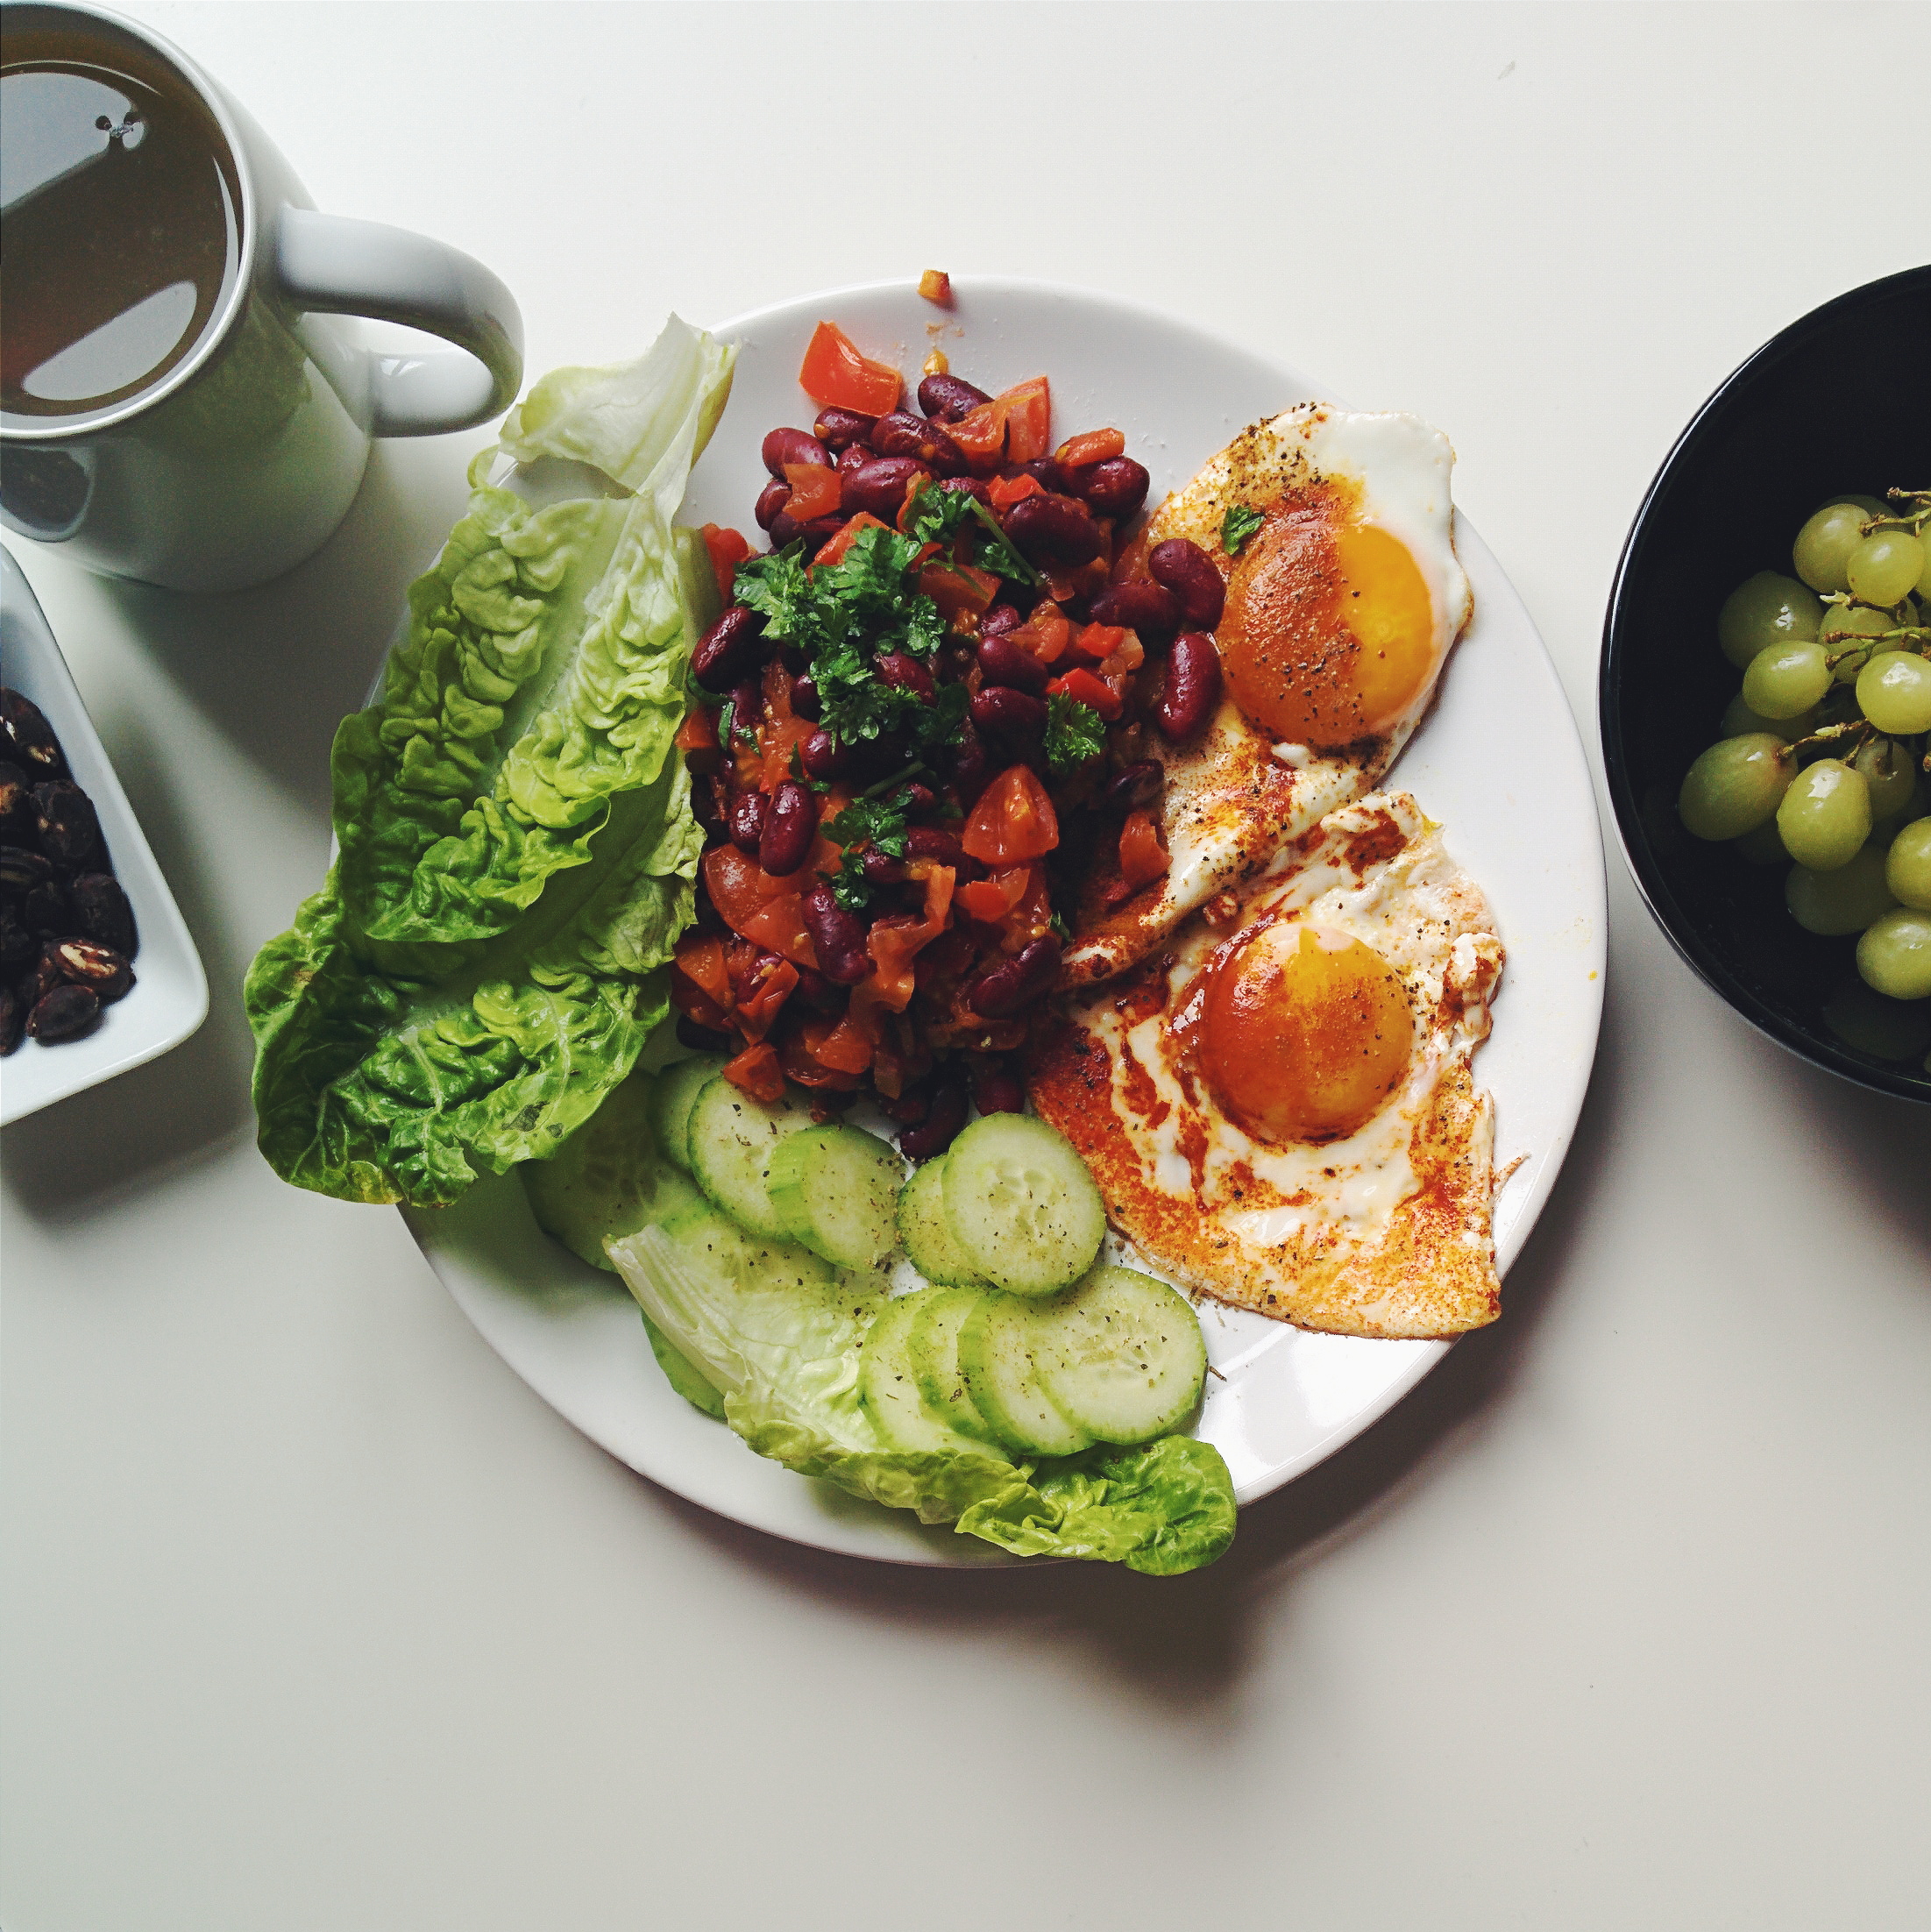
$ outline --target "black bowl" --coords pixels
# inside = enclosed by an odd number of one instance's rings
[[[1931,1103],[1921,1046],[1912,1060],[1888,1062],[1849,1048],[1825,1026],[1823,1004],[1855,977],[1853,941],[1810,935],[1788,915],[1783,899],[1784,866],[1753,866],[1729,849],[1690,838],[1677,820],[1677,793],[1689,764],[1711,742],[1740,677],[1715,645],[1717,610],[1730,590],[1758,569],[1791,572],[1790,545],[1803,520],[1835,490],[1879,495],[1888,487],[1931,487],[1931,266],[1906,271],[1845,294],[1787,327],[1740,366],[1699,410],[1660,467],[1636,514],[1618,567],[1606,622],[1600,683],[1601,729],[1607,780],[1625,855],[1652,913],[1682,957],[1745,1019],[1807,1060],[1872,1089]]]

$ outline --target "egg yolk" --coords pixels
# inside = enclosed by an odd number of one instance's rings
[[[1228,581],[1225,615],[1217,634],[1230,691],[1244,713],[1278,740],[1322,749],[1340,748],[1386,734],[1425,689],[1435,661],[1435,621],[1428,586],[1409,548],[1385,529],[1353,517],[1349,502],[1333,487],[1320,487],[1269,505],[1261,527],[1243,548]]]
[[[1226,955],[1214,969],[1202,1013],[1198,1064],[1227,1116],[1256,1140],[1276,1143],[1326,1141],[1348,1136],[1367,1121],[1401,1083],[1408,1069],[1413,1030],[1409,997],[1401,978],[1379,954],[1343,932],[1291,921],[1277,921],[1260,928]]]

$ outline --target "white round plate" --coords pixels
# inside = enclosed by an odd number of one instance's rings
[[[1521,1159],[1495,1201],[1495,1239],[1503,1271],[1520,1251],[1554,1183],[1582,1102],[1598,1036],[1605,935],[1604,870],[1594,797],[1575,725],[1534,625],[1494,558],[1465,520],[1457,522],[1457,548],[1473,587],[1474,617],[1444,673],[1438,700],[1388,783],[1414,792],[1489,899],[1509,955],[1492,1035],[1474,1065],[1497,1101],[1498,1165]],[[809,423],[815,411],[795,381],[807,338],[819,319],[834,319],[868,355],[897,362],[912,387],[930,346],[941,344],[956,372],[990,392],[1045,372],[1052,380],[1055,435],[1115,425],[1153,473],[1152,501],[1176,487],[1246,424],[1308,400],[1339,400],[1316,380],[1150,310],[1082,291],[1010,280],[955,281],[955,309],[935,309],[902,283],[834,292],[764,309],[723,324],[716,332],[742,345],[733,398],[689,494],[682,520],[751,529],[750,507],[765,479],[758,446],[771,426]],[[654,1365],[635,1308],[616,1279],[590,1268],[538,1232],[513,1176],[478,1184],[454,1210],[407,1215],[423,1252],[459,1305],[504,1360],[565,1417],[628,1466],[717,1513],[803,1544],[917,1565],[1011,1561],[983,1544],[863,1502],[758,1457],[675,1395]],[[1209,1353],[1224,1379],[1211,1378],[1198,1432],[1224,1452],[1243,1503],[1268,1493],[1330,1455],[1385,1412],[1445,1354],[1447,1344],[1359,1339],[1310,1333],[1203,1302]]]

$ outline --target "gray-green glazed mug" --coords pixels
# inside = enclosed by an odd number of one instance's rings
[[[285,160],[240,105],[160,36],[99,8],[73,4],[8,4],[0,64],[0,523],[21,536],[60,546],[89,569],[184,591],[231,590],[275,577],[316,550],[346,515],[367,462],[371,437],[435,434],[468,427],[507,408],[522,377],[522,318],[504,284],[465,253],[400,229],[317,212]],[[391,320],[442,337],[462,352],[377,354],[354,342],[345,315]]]

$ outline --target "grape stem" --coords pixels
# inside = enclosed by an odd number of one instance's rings
[[[1920,535],[1927,521],[1931,521],[1931,492],[1913,492],[1892,487],[1886,493],[1888,500],[1907,508],[1899,515],[1892,516],[1877,515],[1865,520],[1860,525],[1860,535],[1866,536],[1885,529],[1903,529],[1916,536]]]
[[[1786,749],[1793,756],[1841,743],[1848,738],[1856,737],[1858,742],[1852,750],[1859,749],[1875,733],[1875,728],[1868,720],[1858,719],[1837,724],[1823,727],[1804,737],[1788,743]]]

